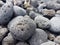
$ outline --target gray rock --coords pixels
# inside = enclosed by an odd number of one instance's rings
[[[25,16],[26,14],[26,10],[25,10],[22,8],[18,6],[14,6],[14,10],[15,16]]]
[[[41,45],[60,45],[56,43],[51,41],[47,41],[49,42],[42,43]]]
[[[43,15],[46,16],[54,16],[55,14],[55,10],[51,9],[50,10],[46,9],[43,9],[42,12]]]
[[[53,17],[50,21],[50,26],[51,24],[50,31],[57,33],[60,32],[60,17]]]
[[[30,45],[25,42],[19,42],[15,45]]]
[[[22,41],[24,41],[30,38],[34,33],[36,28],[36,24],[35,23],[32,19],[21,16],[18,16],[12,20],[8,25],[9,30],[12,34],[15,39]]]
[[[60,43],[60,35],[58,36],[54,39],[54,42],[58,43],[59,45]]]
[[[2,45],[15,45],[16,41],[12,36],[10,32],[8,35],[8,36],[5,37],[2,42]]]
[[[13,4],[10,2],[9,2],[5,4],[1,7],[0,12],[0,24],[3,25],[8,23],[12,17],[13,13]]]
[[[40,14],[37,13],[33,11],[30,11],[29,15],[31,18],[34,19],[36,16],[39,16]],[[41,16],[43,16],[41,15]]]
[[[58,10],[60,9],[60,4],[54,2],[50,3],[52,2],[48,2],[47,4],[46,2],[46,7],[51,9]]]
[[[50,27],[50,23],[49,19],[46,18],[42,16],[37,16],[37,18],[36,16],[34,20],[39,28],[45,29]]]
[[[44,2],[43,4],[39,4],[38,8],[37,8],[40,13],[41,13],[44,7],[46,7],[46,4]]]
[[[35,33],[29,41],[30,45],[39,45],[47,41],[47,35],[45,31],[41,29],[36,29],[36,32]]]
[[[37,8],[39,4],[38,3],[36,0],[34,1],[31,0],[31,5],[36,8]]]
[[[0,41],[2,41],[4,37],[5,37],[8,32],[7,28],[2,28],[4,27],[0,26]]]

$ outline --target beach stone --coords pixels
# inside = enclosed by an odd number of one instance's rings
[[[0,12],[0,25],[6,25],[11,19],[13,15],[13,4],[11,2],[7,2],[9,3],[6,3],[1,7]]]
[[[8,29],[4,27],[0,26],[0,43],[7,34],[8,32]]]
[[[25,16],[26,14],[26,10],[25,10],[22,8],[18,6],[14,6],[14,12],[15,16]]]
[[[46,2],[46,7],[49,9],[59,10],[60,8],[60,4],[54,2],[50,3],[52,2],[48,2],[47,4]]]
[[[2,42],[2,45],[15,45],[16,41],[12,36],[10,32],[8,35],[8,36],[5,37]]]
[[[35,33],[29,41],[30,45],[39,45],[47,41],[47,37],[48,37],[45,31],[41,29],[36,29],[36,32]]]
[[[34,20],[39,28],[46,29],[50,27],[50,23],[49,19],[46,18],[42,16],[37,16],[37,18],[36,16]]]
[[[49,9],[51,10],[45,9],[43,9],[42,12],[43,15],[46,16],[51,16],[51,17],[55,15],[55,10]]]
[[[51,31],[55,33],[59,33],[60,31],[60,17],[53,17],[50,21],[50,26],[51,24],[50,31]]]
[[[20,16],[18,16],[12,20],[8,25],[8,28],[9,30],[12,34],[15,39],[22,41],[28,40],[34,33],[36,28],[36,24],[35,23],[32,19],[26,17]]]

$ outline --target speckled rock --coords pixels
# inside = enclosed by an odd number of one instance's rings
[[[36,16],[34,20],[39,28],[45,29],[50,27],[49,23],[50,25],[50,23],[49,19],[46,18],[42,16],[37,16],[37,18]]]
[[[19,42],[15,45],[30,45],[25,42]]]
[[[6,36],[8,32],[7,28],[0,26],[0,41],[2,41],[5,36]]]
[[[47,41],[47,35],[45,31],[41,29],[36,29],[36,32],[35,33],[29,41],[30,45],[39,45]]]
[[[58,36],[54,39],[54,43],[55,42],[60,44],[60,35]]]
[[[12,34],[15,39],[22,41],[24,41],[30,38],[34,33],[36,28],[36,24],[35,23],[32,19],[21,16],[18,16],[12,20],[8,25],[9,30]]]
[[[6,3],[1,7],[0,12],[0,24],[3,25],[8,23],[12,17],[13,13],[13,4],[11,2],[7,2],[9,3]]]
[[[50,26],[51,24],[50,31],[57,33],[60,32],[60,17],[53,17],[50,21]]]
[[[42,43],[41,45],[60,45],[56,43],[51,41],[47,41],[49,42]]]
[[[5,37],[2,42],[2,45],[15,45],[16,41],[12,36],[10,32],[8,35],[8,36]]]
[[[25,10],[22,8],[18,6],[14,6],[14,10],[15,16],[25,16],[26,14],[26,10]]]
[[[43,9],[42,12],[43,15],[46,16],[54,16],[55,14],[55,10],[49,9],[51,10],[45,9]]]

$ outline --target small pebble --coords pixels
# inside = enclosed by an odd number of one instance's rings
[[[40,14],[37,13],[33,11],[30,11],[29,15],[31,18],[34,19],[36,16],[39,16]],[[43,16],[41,15],[41,16]]]
[[[51,10],[45,9],[43,9],[42,12],[43,15],[46,16],[54,16],[55,14],[55,10],[49,9]]]
[[[15,45],[16,41],[12,36],[10,32],[8,35],[8,36],[5,37],[2,42],[2,45]]]
[[[60,35],[58,36],[54,39],[54,42],[58,43],[59,45],[60,43]]]
[[[0,27],[0,43],[2,41],[5,36],[6,36],[8,32],[7,28],[4,27],[4,29],[1,25]]]
[[[50,23],[49,19],[46,18],[42,16],[37,16],[37,18],[36,16],[34,20],[39,28],[46,29],[50,27]]]
[[[26,14],[26,10],[25,10],[22,8],[18,6],[14,6],[14,15],[17,16],[25,16]]]

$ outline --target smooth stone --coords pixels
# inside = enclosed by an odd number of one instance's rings
[[[57,17],[53,17],[50,21],[50,24],[51,26],[49,30],[55,33],[59,33],[60,31],[60,17],[58,15]]]
[[[26,14],[26,10],[18,6],[14,6],[14,16],[25,16]]]
[[[1,7],[0,12],[0,25],[6,25],[11,19],[13,15],[13,4],[11,2],[7,2],[9,3],[6,3]]]
[[[39,45],[47,41],[48,40],[47,37],[48,37],[46,32],[44,30],[40,29],[36,29],[36,31],[34,35],[33,35],[29,41],[30,45]]]
[[[46,7],[50,9],[59,10],[60,8],[60,4],[54,2],[50,3],[52,2],[48,2],[47,4],[46,2]]]

